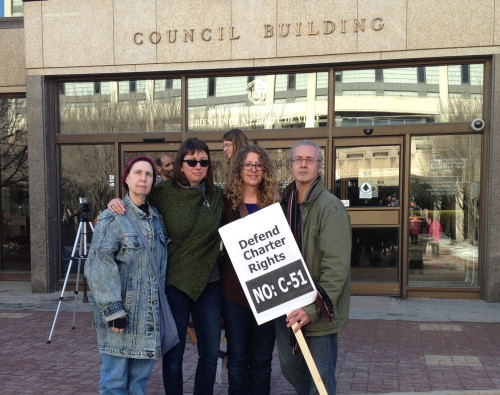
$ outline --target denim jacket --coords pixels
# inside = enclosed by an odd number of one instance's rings
[[[100,353],[127,358],[147,359],[161,356],[160,321],[159,301],[158,290],[164,292],[167,261],[167,246],[168,240],[161,217],[156,209],[151,206],[149,216],[133,204],[127,194],[124,200],[126,209],[137,223],[148,241],[155,257],[161,278],[158,285],[145,248],[132,224],[126,216],[116,214],[106,209],[101,214],[96,225],[84,270],[92,295],[98,343]],[[126,328],[123,334],[113,332],[108,326],[108,322],[122,316],[126,316]]]

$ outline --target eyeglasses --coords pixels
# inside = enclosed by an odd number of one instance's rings
[[[233,146],[233,143],[224,143],[223,146],[223,148],[229,148]]]
[[[198,160],[192,159],[186,159],[188,160],[183,160],[183,162],[187,163],[189,167],[196,167],[198,163],[199,163],[201,167],[208,167],[209,165],[209,160],[207,159]]]
[[[320,162],[320,160],[312,157],[295,157],[290,161],[295,165],[303,165],[301,164],[305,161],[307,165],[311,165],[317,162]]]
[[[249,163],[243,163],[241,167],[250,172],[254,167],[256,171],[263,171],[264,167],[259,163],[255,164]]]

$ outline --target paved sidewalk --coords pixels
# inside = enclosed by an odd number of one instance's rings
[[[339,335],[340,347],[337,368],[338,394],[495,394],[500,395],[500,304],[490,304],[479,301],[419,299],[411,300],[383,297],[352,297],[351,321],[345,331]],[[79,299],[75,306],[73,290],[65,292],[50,344],[46,344],[54,319],[60,294],[31,294],[29,283],[0,282],[0,395],[61,394],[96,394],[99,374],[100,358],[96,349],[95,333],[91,326],[92,317],[90,304],[81,303],[83,292],[78,293]],[[196,346],[188,340],[184,362],[185,394],[192,393],[196,356]],[[293,390],[280,373],[278,357],[273,360],[272,394],[294,394]],[[158,360],[149,387],[149,394],[162,394],[161,364]],[[216,384],[214,394],[227,394],[227,385],[223,374],[221,383]],[[72,330],[74,306],[77,310],[74,330]]]

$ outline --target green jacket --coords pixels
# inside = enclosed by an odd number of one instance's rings
[[[190,296],[193,301],[197,300],[218,268],[215,267],[220,248],[220,237],[218,231],[221,222],[223,190],[216,186],[211,194],[207,194],[204,185],[198,188],[184,187],[176,188],[170,180],[158,183],[152,190],[147,199],[161,214],[170,239],[168,247],[169,260],[167,270],[167,284],[175,287]]]
[[[328,191],[320,180],[309,199],[300,204],[301,225],[302,233],[302,246],[300,246],[304,260],[313,279],[318,282],[328,294],[333,304],[335,317],[331,322],[318,313],[314,304],[303,307],[311,322],[303,328],[306,336],[321,336],[339,332],[346,326],[349,314],[351,279],[350,271],[351,253],[351,229],[349,215],[340,200]],[[292,189],[293,182],[283,191],[282,206],[286,215],[289,195]]]

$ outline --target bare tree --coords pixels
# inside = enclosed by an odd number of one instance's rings
[[[25,99],[4,99],[0,101],[0,129],[1,133],[0,140],[0,169],[2,190],[7,187],[19,184],[27,185],[28,179],[28,171],[27,162],[28,158],[27,133],[25,107]]]
[[[443,118],[442,122],[469,122],[476,118],[481,118],[482,116],[483,102],[482,97],[475,98],[457,97],[451,97],[445,102],[439,99],[438,106],[439,112]]]
[[[162,100],[146,100],[138,94],[129,94],[128,100],[118,101],[111,100],[110,95],[92,96],[80,96],[65,98],[62,102],[59,115],[62,133],[106,133],[142,131],[148,132],[176,130],[180,129],[181,119],[180,111],[181,101],[179,97],[167,97]]]

